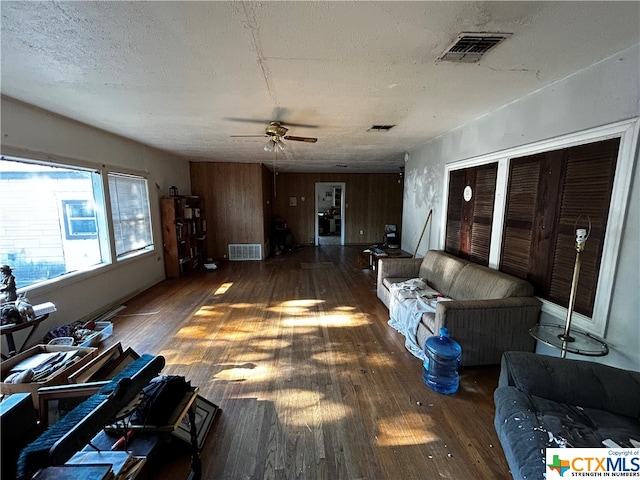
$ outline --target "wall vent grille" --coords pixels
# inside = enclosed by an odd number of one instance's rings
[[[262,260],[262,249],[260,244],[229,244],[228,247],[229,254],[228,255],[229,260],[234,261]]]
[[[461,63],[475,63],[479,61],[484,54],[507,38],[512,35],[509,33],[489,33],[477,32],[475,33],[462,33],[458,35],[456,39],[438,58],[438,60],[449,61]]]

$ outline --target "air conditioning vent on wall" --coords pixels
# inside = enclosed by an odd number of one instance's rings
[[[230,261],[262,260],[261,245],[259,244],[229,244],[228,247],[229,254],[228,256]]]
[[[449,61],[461,63],[474,63],[479,61],[484,54],[507,38],[512,35],[509,33],[489,33],[477,32],[475,33],[463,33],[459,34],[455,41],[438,57],[438,60]]]

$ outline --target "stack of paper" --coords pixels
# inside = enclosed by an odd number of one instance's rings
[[[76,453],[72,458],[67,461],[65,465],[81,466],[107,464],[111,467],[111,471],[114,479],[121,480],[126,480],[134,477],[140,470],[146,459],[143,457],[136,457],[125,451],[82,451]]]

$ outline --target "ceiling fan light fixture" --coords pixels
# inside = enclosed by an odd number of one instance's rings
[[[265,144],[264,149],[266,152],[283,152],[285,149],[284,141],[283,143],[279,136],[274,136],[269,138],[267,144]]]

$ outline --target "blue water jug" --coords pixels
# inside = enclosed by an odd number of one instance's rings
[[[444,394],[451,394],[457,392],[459,385],[459,378],[458,369],[461,356],[461,346],[454,340],[449,337],[447,328],[441,327],[439,336],[433,336],[427,339],[425,346],[425,359],[423,365],[423,381],[432,389],[437,392]]]

